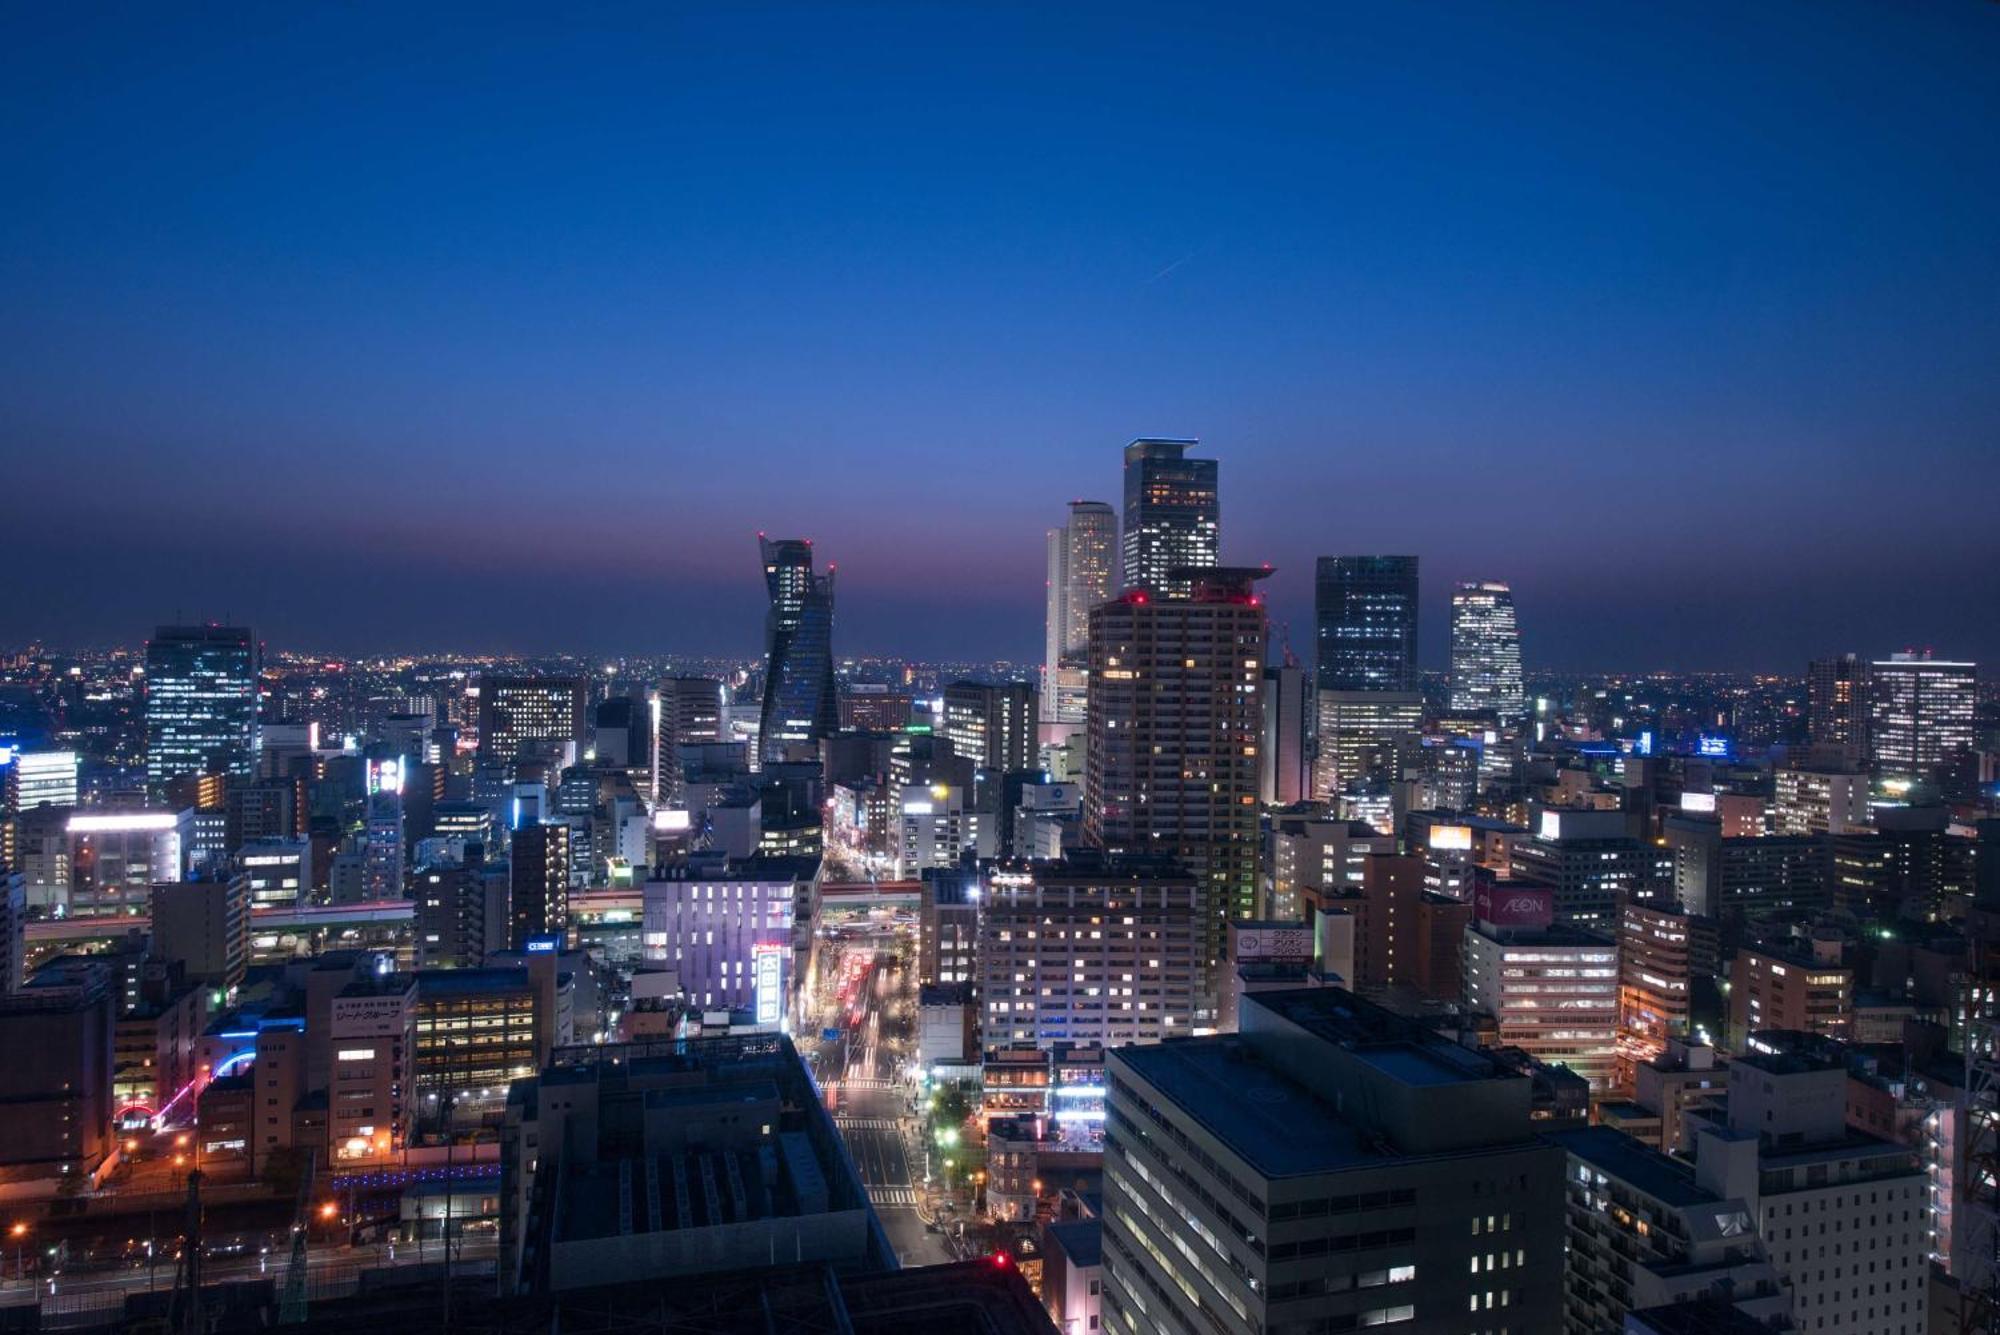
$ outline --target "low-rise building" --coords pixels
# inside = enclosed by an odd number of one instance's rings
[[[844,1144],[795,1049],[779,1034],[567,1049],[541,1075],[517,1082],[510,1091],[502,1133],[500,1280],[502,1292],[554,1292],[615,1282],[680,1279],[767,1266],[775,1255],[795,1263],[828,1262],[848,1271],[892,1270],[895,1259]]]

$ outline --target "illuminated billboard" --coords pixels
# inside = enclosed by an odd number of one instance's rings
[[[1705,813],[1714,813],[1717,809],[1717,800],[1714,793],[1684,792],[1681,796],[1680,804],[1682,811]]]
[[[128,813],[94,815],[72,815],[65,828],[70,833],[117,833],[174,830],[178,824],[178,816],[171,812],[132,812]]]
[[[691,812],[684,809],[660,809],[653,812],[653,824],[656,832],[665,833],[678,833],[688,831],[691,827]]]
[[[1554,915],[1553,891],[1550,887],[1507,884],[1481,884],[1474,893],[1475,914],[1478,919],[1495,927],[1545,929],[1553,923]]]
[[[1472,827],[1460,825],[1434,825],[1429,830],[1428,845],[1432,850],[1468,852],[1472,847]]]
[[[784,997],[783,967],[785,946],[775,943],[757,943],[753,948],[754,1007],[757,1025],[779,1025],[782,1016]]]

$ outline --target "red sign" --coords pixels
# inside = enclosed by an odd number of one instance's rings
[[[1481,921],[1497,927],[1541,929],[1551,926],[1554,917],[1553,890],[1546,887],[1503,884],[1497,885],[1482,884],[1475,891],[1475,915]]]

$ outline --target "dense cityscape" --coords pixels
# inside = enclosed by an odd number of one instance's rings
[[[1789,676],[1556,676],[1533,671],[1534,609],[1496,579],[1452,583],[1448,672],[1419,669],[1420,557],[1330,554],[1317,561],[1310,662],[1274,637],[1258,568],[1222,565],[1221,464],[1192,440],[1138,439],[1122,452],[1122,505],[1075,500],[1048,531],[1043,662],[921,663],[841,656],[834,570],[807,539],[756,538],[766,654],[754,660],[308,655],[223,623],[161,625],[128,649],[11,651],[0,679],[6,893],[0,1155],[14,1255],[1,1297],[51,1326],[434,1319],[491,1329],[648,1305],[762,1329],[744,1294],[793,1290],[815,1269],[889,1320],[979,1321],[1062,1330],[1934,1330],[1981,1317],[1994,1273],[1995,1030],[2000,1028],[2000,700],[1973,664],[1928,651],[1830,653]]]
[[[0,1330],[191,1335],[2000,1335],[2000,134],[2000,4],[1787,0],[1682,4],[800,0],[120,5],[81,0],[0,12],[0,1318]]]

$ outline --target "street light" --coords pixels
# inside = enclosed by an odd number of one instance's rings
[[[11,1227],[9,1231],[16,1244],[17,1272],[17,1277],[25,1280],[24,1246],[23,1241],[29,1230],[27,1223],[17,1221]]]

